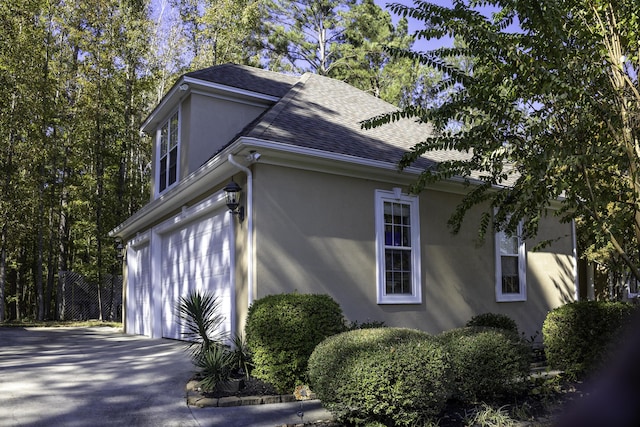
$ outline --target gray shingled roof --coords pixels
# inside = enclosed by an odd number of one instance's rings
[[[432,131],[430,126],[410,120],[400,121],[369,130],[362,129],[361,122],[372,117],[395,110],[394,106],[349,85],[343,82],[313,74],[305,74],[284,98],[268,111],[255,126],[245,134],[248,136],[367,159],[397,163],[403,153],[422,140]],[[424,162],[420,165],[425,167],[430,165]]]
[[[215,66],[185,74],[185,76],[219,84],[251,91],[281,98],[286,94],[299,79],[299,77],[273,72],[267,70],[246,66],[234,64],[222,64],[224,65]]]
[[[191,77],[281,97],[279,101],[238,135],[250,137],[357,157],[365,159],[397,163],[404,152],[423,140],[432,132],[432,126],[410,119],[402,120],[369,130],[362,129],[360,123],[375,116],[396,110],[394,106],[343,82],[310,73],[297,77],[250,67],[227,64],[186,74]],[[462,153],[451,151],[429,153],[414,165],[424,168],[433,166],[436,162],[461,157]]]

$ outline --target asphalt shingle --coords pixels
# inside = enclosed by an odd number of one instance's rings
[[[299,77],[270,71],[248,66],[233,64],[224,64],[215,66],[185,74],[185,76],[219,84],[264,94],[277,97],[283,97],[299,79]]]
[[[433,133],[431,125],[418,122],[414,119],[404,119],[369,130],[362,129],[361,122],[376,116],[396,110],[395,106],[343,82],[323,76],[307,73],[299,77],[233,64],[226,64],[186,74],[187,76],[234,87],[271,95],[281,98],[270,109],[243,130],[238,136],[252,137],[290,145],[384,162],[397,163],[406,151]],[[452,151],[430,152],[414,165],[421,167],[431,167],[439,161],[461,158],[467,154]]]

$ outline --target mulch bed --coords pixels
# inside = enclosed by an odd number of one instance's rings
[[[232,392],[226,391],[202,392],[203,396],[212,398],[233,397],[231,396],[240,397],[259,396],[274,395],[278,395],[274,387],[267,383],[257,378],[250,378],[244,381],[244,387],[237,391]]]

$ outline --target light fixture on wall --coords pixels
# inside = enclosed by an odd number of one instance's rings
[[[115,241],[116,247],[116,258],[119,264],[121,265],[123,261],[124,257],[124,247],[121,239],[116,237]]]
[[[240,222],[242,222],[244,218],[244,207],[240,205],[239,201],[242,188],[232,179],[224,188],[226,196],[226,204],[232,214],[237,215]]]

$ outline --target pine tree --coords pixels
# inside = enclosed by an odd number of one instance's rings
[[[267,0],[264,4],[263,15],[265,19],[262,31],[264,37],[265,55],[268,61],[268,68],[278,71],[285,71],[299,73],[309,71],[322,75],[329,75],[339,55],[337,48],[345,31],[344,14],[349,11],[352,6],[356,4],[356,0]]]
[[[371,0],[365,0],[360,4],[355,5],[343,15],[344,30],[335,48],[339,54],[329,76],[343,81],[396,105],[406,105],[422,96],[424,89],[429,87],[437,77],[431,68],[422,65],[412,59],[393,56],[393,50],[410,49],[413,45],[414,38],[409,36],[407,20],[403,18],[394,26],[389,12],[384,11]]]

